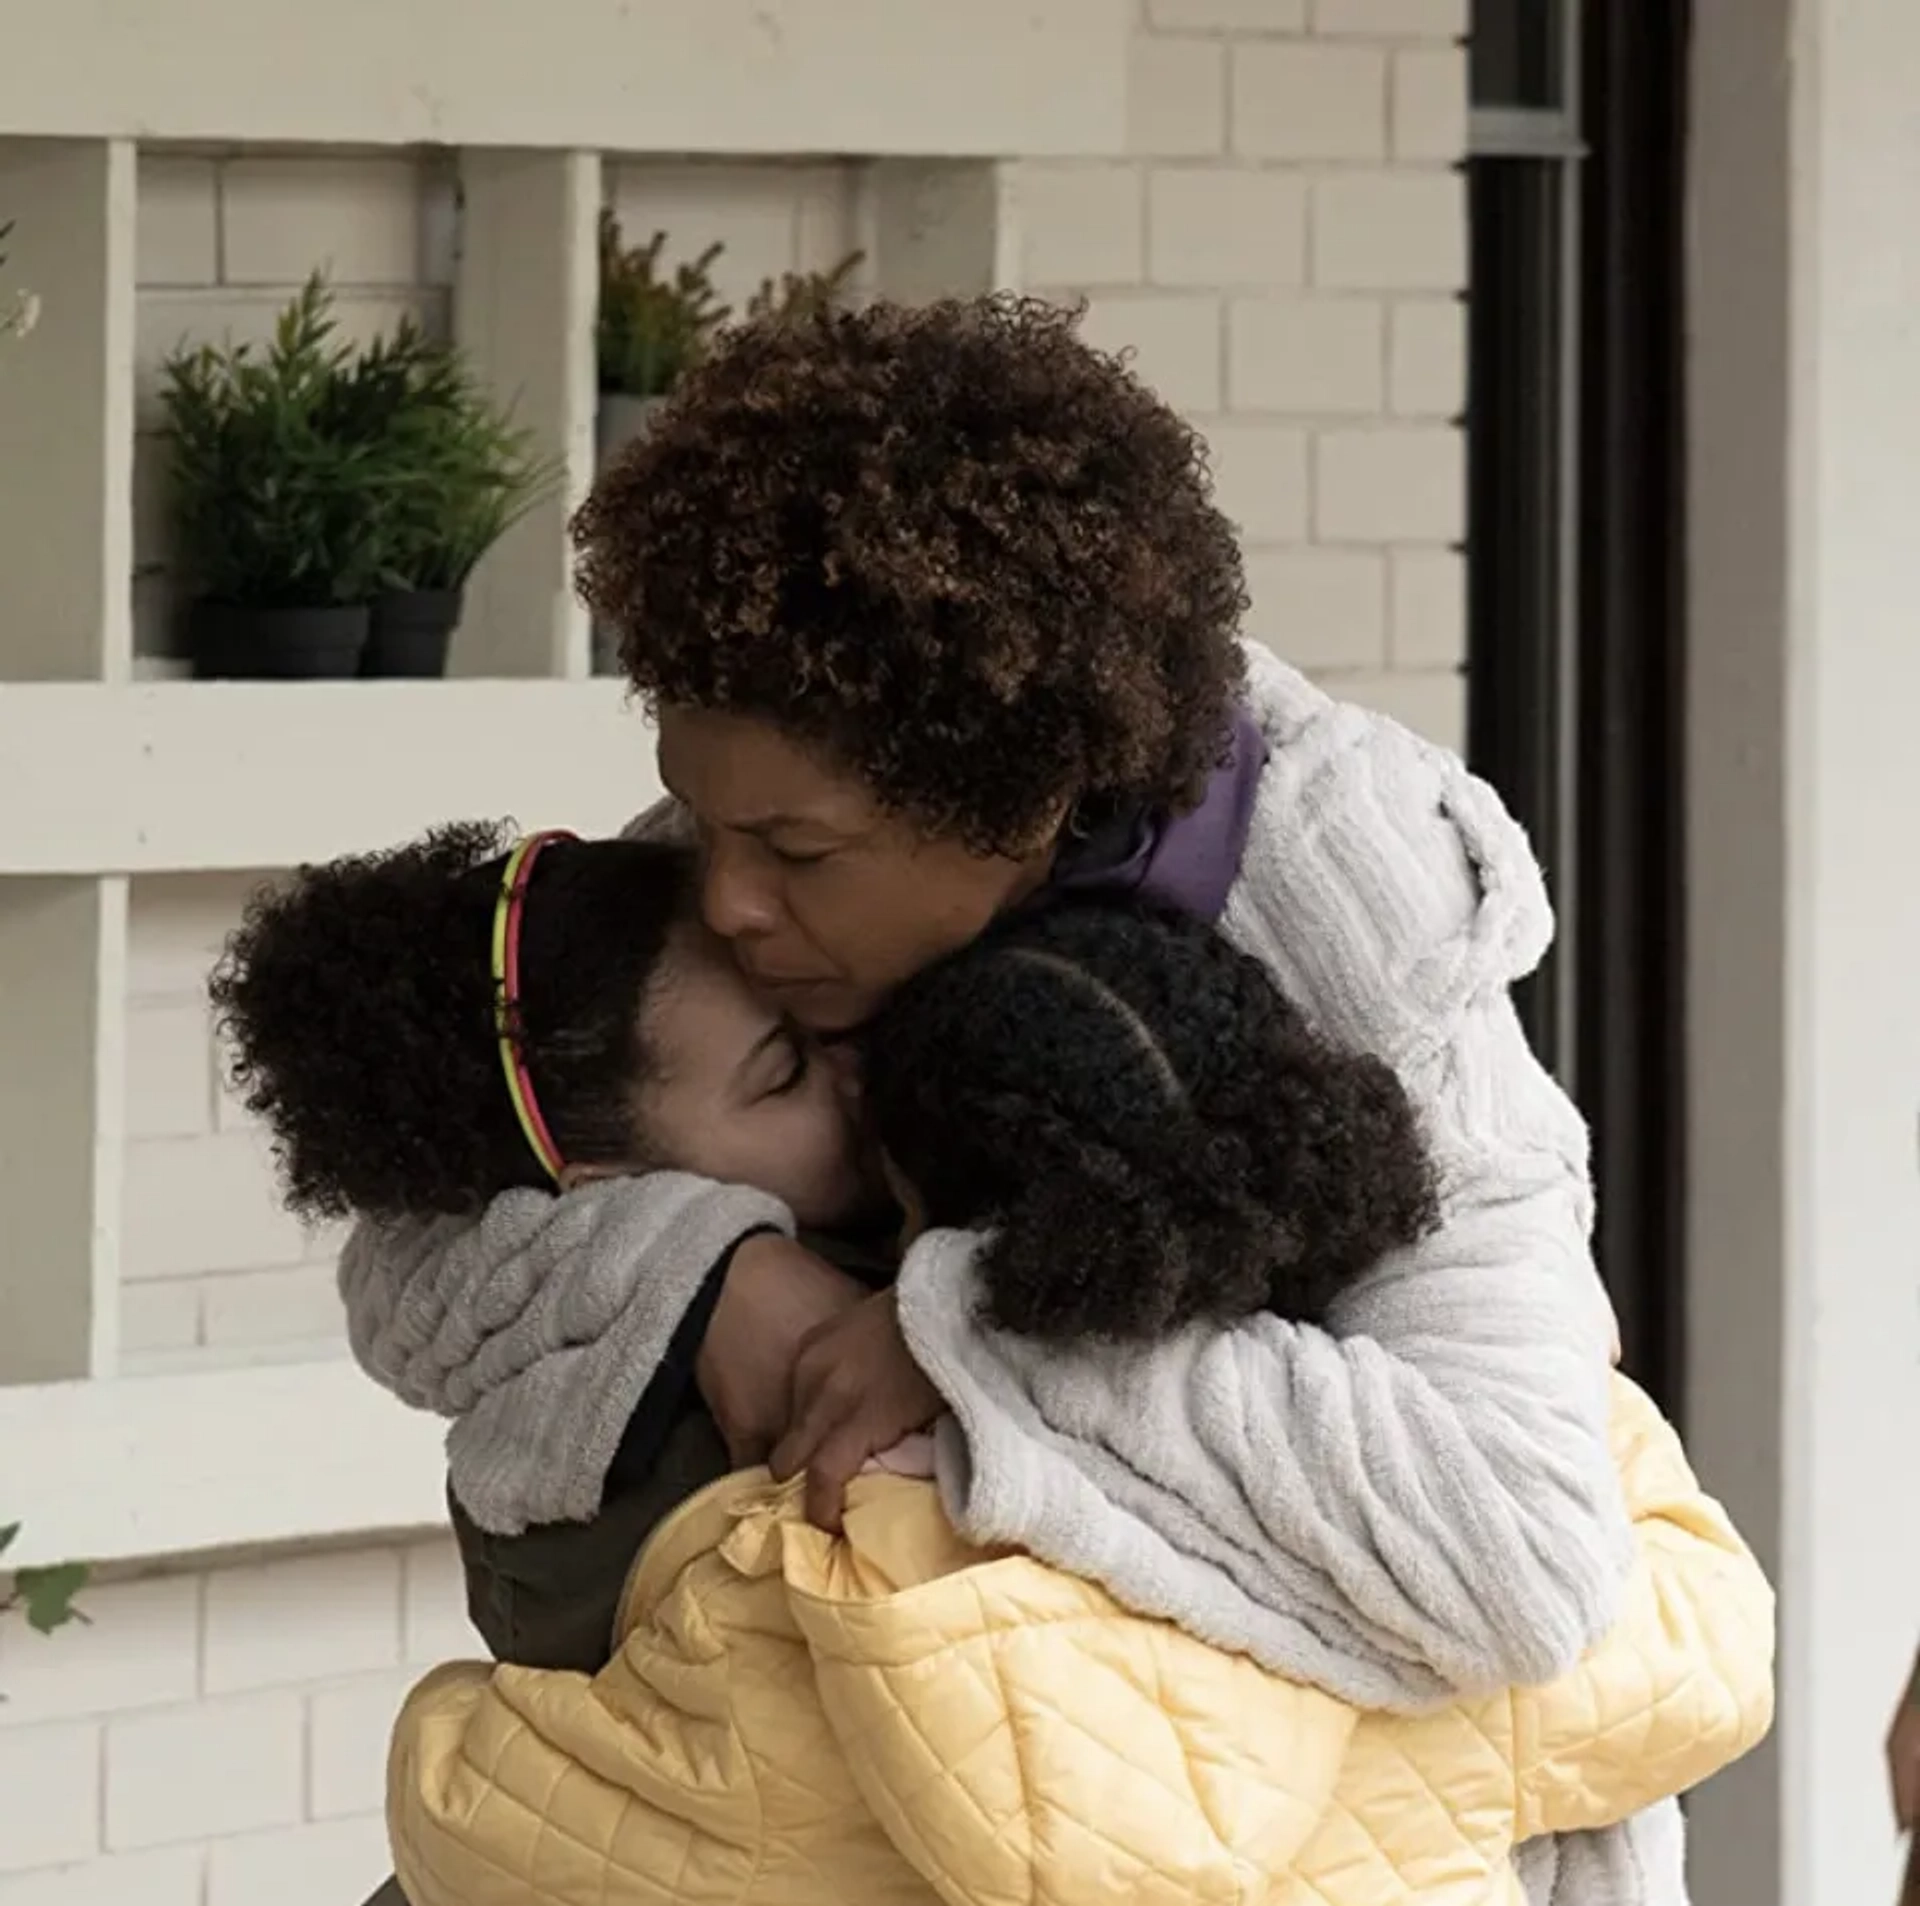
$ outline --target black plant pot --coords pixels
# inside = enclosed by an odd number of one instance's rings
[[[264,680],[352,679],[358,672],[368,633],[368,615],[365,605],[274,606],[203,599],[190,610],[189,629],[195,679]]]
[[[463,612],[463,590],[457,588],[393,592],[376,597],[369,607],[369,635],[358,672],[365,678],[437,678],[445,675],[451,638]]]

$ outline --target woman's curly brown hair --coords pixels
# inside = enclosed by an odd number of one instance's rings
[[[1030,848],[1066,805],[1190,808],[1221,755],[1243,669],[1235,635],[1247,602],[1234,530],[1213,503],[1201,439],[1123,365],[1076,336],[1076,314],[1034,300],[996,297],[910,308],[893,304],[748,324],[679,386],[646,436],[603,476],[573,522],[580,588],[598,620],[618,632],[627,672],[648,701],[763,717],[855,773],[888,810],[982,850]]]
[[[1230,1322],[1261,1310],[1316,1323],[1343,1286],[1437,1223],[1436,1174],[1409,1098],[1387,1064],[1331,1046],[1282,998],[1258,964],[1194,921],[1108,904],[1072,903],[1020,914],[904,985],[866,1034],[865,1099],[891,1161],[920,1198],[927,1223],[991,1231],[978,1261],[988,1322],[1039,1340],[1152,1341],[1197,1321]]]

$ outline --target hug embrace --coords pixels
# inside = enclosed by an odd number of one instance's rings
[[[415,1906],[994,1906],[1013,1901],[1309,1902],[1319,1906],[1685,1906],[1679,1795],[1753,1747],[1772,1718],[1773,1602],[1765,1579],[1650,1401],[1616,1370],[1612,1313],[1593,1266],[1586,1129],[1529,1049],[1508,996],[1552,936],[1540,869],[1499,799],[1444,751],[1319,691],[1243,632],[1242,564],[1193,431],[1055,310],[999,298],[753,322],[689,377],[576,519],[581,589],[655,718],[666,801],[616,841],[458,823],[388,853],[311,868],[256,900],[213,982],[241,1090],[272,1128],[290,1201],[357,1221],[339,1273],[355,1355],[372,1378],[449,1421],[449,1500],[476,1625],[498,1660],[436,1670],[400,1714],[388,1774],[396,1896]]]

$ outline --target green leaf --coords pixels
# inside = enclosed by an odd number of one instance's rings
[[[49,1634],[71,1622],[85,1620],[84,1615],[73,1605],[75,1597],[85,1588],[91,1572],[85,1564],[68,1563],[18,1571],[15,1577],[15,1592],[23,1607],[28,1624],[36,1633]]]
[[[22,1525],[17,1522],[7,1525],[0,1525],[0,1554],[4,1554],[19,1535]]]

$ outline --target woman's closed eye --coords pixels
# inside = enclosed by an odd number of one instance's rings
[[[768,852],[778,863],[791,867],[805,867],[819,864],[830,858],[835,851],[831,848],[816,848],[800,849],[769,841],[765,843]]]

